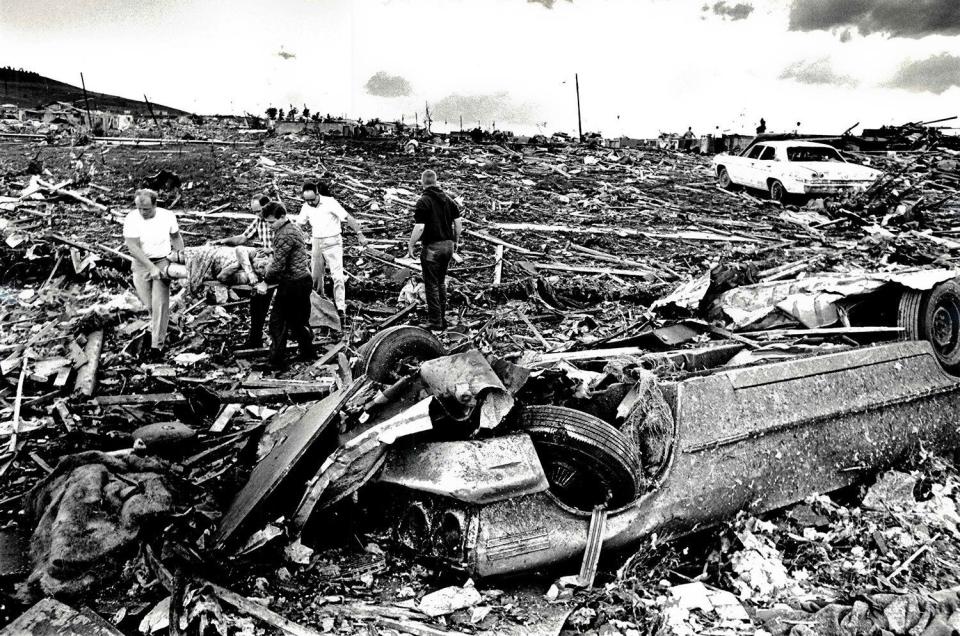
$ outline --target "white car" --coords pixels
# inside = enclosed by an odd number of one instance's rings
[[[772,200],[781,201],[789,195],[824,196],[864,190],[879,178],[883,172],[869,167],[847,162],[833,147],[825,144],[795,140],[780,140],[776,141],[762,141],[750,146],[741,155],[719,154],[712,161],[720,187],[727,188],[736,185],[766,190]]]

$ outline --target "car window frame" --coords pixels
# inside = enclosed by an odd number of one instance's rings
[[[753,160],[758,160],[760,155],[768,146],[764,144],[757,144],[751,149],[746,158]],[[755,153],[756,151],[756,156],[751,156]]]
[[[766,146],[763,150],[758,157],[758,161],[775,161],[777,154],[775,146]],[[771,155],[769,158],[764,158],[764,156],[769,151]]]

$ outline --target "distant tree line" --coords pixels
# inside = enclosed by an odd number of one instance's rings
[[[25,70],[21,68],[17,69],[10,66],[5,66],[0,69],[0,80],[7,81],[25,79],[38,79],[42,77],[38,73]]]

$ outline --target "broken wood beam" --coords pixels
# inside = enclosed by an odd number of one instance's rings
[[[223,431],[237,412],[242,408],[242,404],[234,402],[226,405],[221,412],[209,430],[209,432],[215,433],[219,433]]]
[[[782,337],[825,336],[888,333],[892,334],[901,333],[906,330],[901,327],[895,327],[877,326],[871,327],[867,326],[865,327],[846,327],[824,328],[798,329],[774,329],[761,331],[743,332],[743,335],[756,337],[765,336],[773,338]]]
[[[497,286],[501,284],[502,278],[503,261],[504,245],[498,245],[495,250],[495,261],[493,281],[493,285]]]
[[[209,581],[201,580],[204,585],[210,588],[217,597],[226,603],[234,607],[241,612],[256,618],[290,636],[321,636],[321,633],[292,621],[273,611],[238,594]]]
[[[467,229],[469,230],[464,230],[464,233],[494,244],[502,248],[507,248],[522,254],[529,255],[539,255],[540,253],[532,251],[497,238],[483,232]]]
[[[104,336],[103,330],[98,330],[89,334],[84,350],[84,354],[87,360],[83,365],[78,368],[74,385],[74,390],[88,397],[93,397],[96,388],[100,357],[102,352]]]
[[[640,277],[648,279],[654,278],[653,274],[649,271],[629,270],[610,268],[604,268],[580,266],[572,266],[560,264],[553,264],[533,263],[538,270],[559,271],[573,273],[605,275],[627,276]]]
[[[247,404],[261,401],[272,400],[310,401],[324,397],[330,392],[329,388],[286,386],[282,387],[257,389],[242,389],[219,392],[217,395],[222,402]],[[99,396],[93,399],[93,403],[100,406],[142,404],[182,404],[187,402],[186,396],[179,392],[166,393],[136,394]]]
[[[108,206],[96,202],[74,191],[64,189],[61,187],[50,184],[42,180],[38,180],[38,183],[45,189],[66,195],[84,204],[92,207],[100,211],[105,212],[109,210]]]

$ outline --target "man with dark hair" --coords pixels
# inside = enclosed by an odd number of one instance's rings
[[[342,223],[346,222],[356,233],[361,244],[365,244],[366,240],[357,221],[331,195],[328,184],[324,183],[317,184],[308,182],[302,186],[302,196],[305,202],[296,220],[300,225],[309,224],[311,228],[312,246],[312,272],[315,289],[323,295],[325,269],[329,268],[333,286],[333,298],[342,326],[345,321],[346,302],[345,297],[345,283],[346,279],[343,262]]]
[[[420,258],[428,308],[428,319],[427,328],[434,330],[446,330],[447,322],[445,317],[446,305],[446,292],[445,281],[449,262],[458,247],[462,228],[459,206],[437,185],[437,174],[432,170],[425,170],[420,178],[424,191],[414,210],[414,227],[408,243],[408,256],[413,259],[415,243],[422,240],[422,248]]]
[[[309,326],[311,307],[310,297],[312,282],[310,271],[310,257],[302,231],[287,216],[283,205],[276,202],[268,202],[261,212],[263,219],[269,223],[273,233],[273,255],[267,267],[264,279],[256,287],[262,292],[266,290],[267,283],[277,283],[277,288],[269,325],[271,340],[270,366],[279,369],[285,366],[285,351],[288,334],[297,339],[301,359],[313,359],[312,331]]]
[[[258,215],[240,234],[216,241],[213,243],[231,246],[247,245],[252,242],[264,250],[271,251],[273,246],[273,232],[269,223],[264,220],[260,214],[264,206],[270,203],[270,198],[263,194],[255,194],[250,201],[250,211]],[[250,330],[246,344],[246,348],[260,348],[263,344],[263,331],[272,298],[275,290],[269,288],[263,293],[254,292],[250,298],[249,310],[251,323]]]

